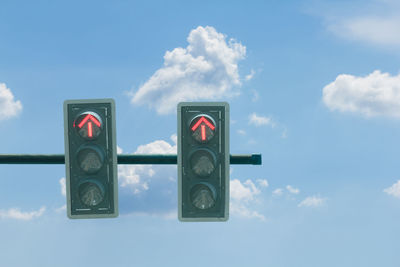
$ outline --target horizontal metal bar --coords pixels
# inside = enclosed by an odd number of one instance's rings
[[[154,155],[156,154],[150,155],[137,155],[139,154],[134,155],[130,155],[124,154],[126,155],[121,154],[123,155],[117,155],[118,160],[118,164],[177,164],[177,155]]]
[[[65,158],[64,154],[0,154],[0,164],[65,164]],[[137,155],[125,154],[118,154],[117,157],[118,164],[177,164],[177,155],[158,155],[154,154],[150,155],[136,154]],[[238,164],[261,165],[262,161],[261,158],[261,154],[248,154],[244,155],[230,155],[230,164]]]
[[[65,158],[64,154],[0,154],[0,164],[65,164]]]
[[[240,164],[257,165],[262,165],[262,158],[261,154],[252,154],[250,155],[245,154],[241,155],[230,155],[230,164]]]

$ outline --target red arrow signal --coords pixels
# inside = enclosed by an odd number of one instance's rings
[[[84,118],[78,125],[79,128],[82,128],[87,122],[87,130],[88,130],[87,134],[89,138],[92,138],[93,136],[93,123],[99,127],[100,129],[101,125],[100,121],[93,116],[94,115],[88,114],[84,117]],[[75,125],[74,126],[75,128]]]
[[[215,128],[215,126],[203,116],[202,116],[191,129],[193,131],[195,131],[202,122],[203,122],[212,130],[216,129]]]
[[[78,125],[79,128],[83,128],[81,127],[90,119],[92,121],[99,127],[101,126],[101,124],[95,117],[90,114],[87,114],[85,117]]]
[[[212,130],[216,129],[215,128],[215,126],[203,116],[192,126],[191,130],[194,132],[200,125],[201,135],[201,140],[204,141],[206,140],[206,125]]]

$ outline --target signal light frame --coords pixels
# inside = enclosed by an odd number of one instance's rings
[[[230,164],[229,141],[229,104],[226,102],[182,102],[177,105],[178,123],[178,156],[177,160],[178,174],[178,219],[183,222],[204,222],[227,221],[229,218],[229,181]],[[213,169],[208,176],[206,169],[196,174],[193,168],[192,157],[202,151],[210,151],[211,155],[209,164],[213,164]],[[193,202],[193,196],[198,196],[204,199],[210,196],[215,203],[208,208],[203,209],[196,206]],[[204,195],[204,192],[197,193],[192,191],[197,187],[202,188],[202,191],[209,191],[209,196]],[[205,157],[200,164],[207,166]],[[208,134],[212,131],[213,136],[208,139]],[[219,153],[213,154],[217,146]],[[194,133],[197,129],[198,133]]]
[[[118,208],[118,185],[116,139],[115,104],[114,99],[81,99],[77,100],[68,100],[64,101],[64,123],[65,151],[67,214],[70,219],[109,218],[113,218],[118,217],[119,213]],[[95,202],[99,200],[98,192],[101,192],[101,200],[94,205],[84,204],[88,201],[87,197],[91,198]],[[90,166],[85,166],[89,169],[82,168],[82,164],[94,164],[90,170]],[[89,188],[91,192],[85,192]],[[100,167],[95,164],[102,164]],[[83,159],[89,162],[83,162]]]

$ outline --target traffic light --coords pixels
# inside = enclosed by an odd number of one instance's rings
[[[117,167],[116,142],[115,107],[115,103],[113,99],[89,99],[87,100],[68,100],[64,102],[65,157],[66,175],[67,203],[67,213],[69,218],[93,218],[118,217],[118,190]]]
[[[229,165],[230,161],[229,146],[229,104],[225,102],[182,102],[178,104],[178,216],[180,221],[224,221],[228,220],[229,214]]]

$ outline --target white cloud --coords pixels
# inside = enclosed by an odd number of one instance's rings
[[[149,188],[147,180],[151,179],[152,176],[154,176],[155,172],[151,165],[122,165],[118,167],[118,176],[120,183],[120,187],[129,187],[132,189],[133,193],[138,194],[145,190],[148,190]]]
[[[383,0],[369,0],[358,3],[353,1],[336,2],[314,1],[315,5],[310,11],[318,16],[323,16],[327,30],[341,38],[366,44],[389,48],[394,48],[398,50],[400,43],[400,6],[399,1]]]
[[[61,188],[61,194],[64,196],[66,196],[66,178],[62,177],[64,178],[61,178],[59,181]]]
[[[400,118],[400,74],[396,76],[392,76],[387,73],[381,73],[378,69],[372,73],[364,77],[360,77],[344,74],[338,76],[335,81],[329,84],[323,88],[323,101],[330,110],[337,110],[343,112],[352,112],[361,114],[367,117],[378,116],[387,116]]]
[[[255,71],[252,69],[250,73],[251,74],[249,74],[245,76],[245,80],[248,81],[252,79],[253,79],[254,75],[255,75]]]
[[[267,180],[265,179],[257,179],[257,181],[260,186],[265,188],[269,186],[269,184]]]
[[[19,115],[22,110],[22,105],[20,101],[19,100],[15,101],[14,96],[9,88],[6,87],[6,84],[2,83],[0,83],[0,120],[2,120],[10,118]]]
[[[238,62],[244,58],[246,54],[246,47],[232,39],[227,43],[225,35],[216,31],[213,27],[203,27],[199,26],[191,31],[187,39],[189,45],[185,48],[179,47],[165,53],[164,58],[164,66],[156,71],[132,96],[131,102],[137,105],[146,104],[150,107],[155,109],[160,114],[166,114],[175,111],[177,103],[182,101],[211,100],[221,99],[238,95],[238,93],[235,88],[241,86],[238,70]]]
[[[176,154],[177,152],[177,145],[176,147],[177,139],[177,135],[175,134],[170,137],[170,138],[175,144],[176,145],[171,145],[167,142],[163,140],[158,140],[148,144],[139,146],[134,154]]]
[[[149,182],[152,178],[157,173],[156,169],[164,168],[169,166],[138,165],[118,165],[118,172],[119,182],[122,187],[129,187],[134,194],[138,194],[149,189]],[[148,144],[144,145],[140,145],[137,149],[133,154],[177,154],[177,144],[176,146],[177,139],[176,135],[172,135],[171,140],[175,143],[172,145],[167,142],[163,140],[157,140]]]
[[[299,194],[300,190],[297,188],[292,187],[291,185],[287,185],[286,188],[291,194]]]
[[[336,21],[328,26],[330,30],[339,36],[347,39],[359,41],[381,46],[391,46],[395,47],[400,45],[400,23],[399,14],[396,16],[382,16],[370,15],[351,18],[347,18]]]
[[[306,198],[298,204],[298,207],[317,207],[321,206],[325,204],[326,200],[325,198],[322,198],[318,196],[310,196]]]
[[[260,191],[251,180],[247,180],[243,183],[242,183],[237,179],[235,179],[230,182],[230,198],[233,200],[241,201],[245,201],[247,202],[254,199],[254,196],[259,194],[261,192]]]
[[[119,206],[120,214],[143,215],[167,219],[171,217],[173,213],[177,213],[177,173],[176,166],[166,165],[118,165],[119,186]],[[175,134],[171,136],[172,144],[163,140],[158,140],[144,145],[140,145],[133,154],[177,154],[177,146],[176,144],[177,138]]]
[[[394,196],[392,197],[400,198],[400,180],[397,181],[397,182],[390,187],[383,190],[383,191],[389,195]]]
[[[13,208],[6,210],[0,210],[0,219],[14,219],[27,221],[32,219],[37,218],[43,215],[46,209],[45,207],[41,207],[40,209],[36,211],[26,212],[21,211],[19,208]]]
[[[242,183],[238,179],[234,179],[230,181],[230,214],[241,217],[250,218],[257,218],[263,221],[266,220],[265,216],[259,213],[258,211],[254,210],[254,205],[260,200],[256,198],[261,192],[260,188],[255,185],[254,182],[249,179]],[[265,179],[260,181],[266,181]]]
[[[249,124],[250,124],[254,125],[258,127],[258,126],[269,125],[274,128],[275,124],[270,117],[266,117],[257,115],[256,113],[253,113],[249,115]]]
[[[281,196],[283,194],[283,190],[280,188],[278,188],[276,189],[271,193],[275,196]]]
[[[60,207],[55,209],[56,212],[59,213],[67,211],[66,210],[66,204]]]
[[[245,218],[256,218],[261,220],[262,221],[266,221],[266,217],[258,212],[250,209],[250,208],[242,204],[238,203],[234,204],[235,203],[231,203],[230,208],[230,213],[233,215]]]

